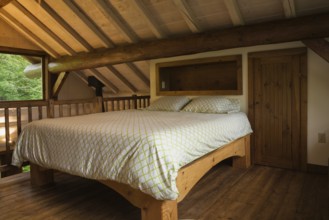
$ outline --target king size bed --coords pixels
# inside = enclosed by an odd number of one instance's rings
[[[26,160],[31,162],[31,179],[33,184],[40,185],[53,182],[52,169],[83,177],[97,180],[117,191],[134,205],[142,209],[142,219],[177,219],[177,205],[205,173],[219,162],[226,158],[233,157],[233,165],[239,167],[248,167],[250,163],[249,135],[252,131],[246,115],[242,112],[234,111],[219,114],[206,112],[199,113],[194,111],[180,111],[186,103],[179,107],[179,111],[166,111],[152,107],[145,110],[134,110],[100,113],[81,116],[36,121],[26,126],[19,138],[13,157],[13,164],[19,166]]]

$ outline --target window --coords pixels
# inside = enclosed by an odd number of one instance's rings
[[[36,63],[42,63],[42,56],[28,55],[24,55],[4,53],[0,52],[0,101],[7,101],[30,100],[43,100],[43,75],[42,73],[31,76],[28,77],[23,71],[30,65]]]

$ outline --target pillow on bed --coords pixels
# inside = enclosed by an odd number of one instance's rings
[[[239,112],[240,110],[240,103],[238,99],[234,99],[221,97],[217,96],[207,96],[203,97],[199,97],[195,98],[187,105],[181,110],[185,112],[208,113],[228,113]]]
[[[180,111],[190,100],[191,99],[185,96],[165,96],[167,97],[162,97],[155,101],[156,102],[151,103],[151,105],[146,108],[145,109],[145,110],[156,111]]]

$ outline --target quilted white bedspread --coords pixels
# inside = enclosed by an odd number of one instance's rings
[[[126,111],[102,113],[71,117],[52,119],[46,119],[30,123],[22,131],[13,155],[13,165],[20,166],[25,159],[41,166],[92,179],[104,180],[108,179],[127,184],[144,192],[160,200],[172,200],[178,198],[178,191],[176,185],[176,177],[180,168],[190,162],[236,139],[252,132],[248,119],[244,113],[222,114],[214,114],[133,110]]]

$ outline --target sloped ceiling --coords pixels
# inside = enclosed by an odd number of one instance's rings
[[[320,13],[329,11],[329,0],[323,0],[197,0],[16,0],[0,0],[0,18],[55,59],[67,55],[74,55],[81,52],[89,52],[103,48],[113,48],[119,46],[157,39],[170,38],[188,34],[228,28],[233,26],[246,25],[263,22]],[[147,61],[134,62],[74,72],[81,78],[93,75],[106,85],[106,91],[111,94],[116,95],[131,93],[138,94],[149,94],[149,65]]]

